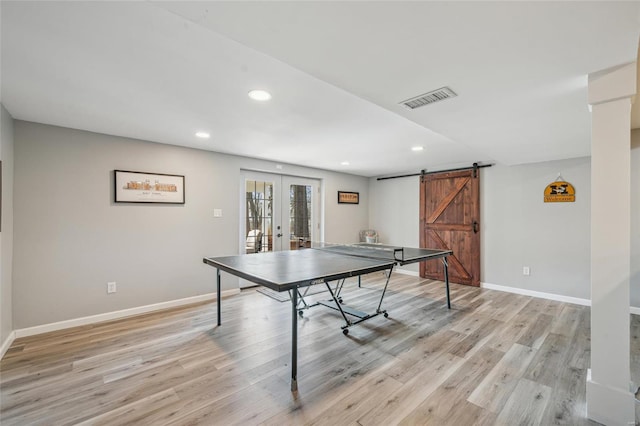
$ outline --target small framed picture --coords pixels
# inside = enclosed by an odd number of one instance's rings
[[[115,202],[120,203],[158,203],[181,204],[185,204],[185,177],[181,175],[176,175],[130,171],[114,170],[115,194]]]
[[[338,203],[341,204],[359,204],[359,193],[357,192],[338,191]]]

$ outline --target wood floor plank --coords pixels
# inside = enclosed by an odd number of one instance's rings
[[[574,335],[580,323],[583,310],[581,307],[575,305],[565,304],[562,308],[560,315],[554,319],[550,331],[551,333],[563,335],[569,337]]]
[[[547,406],[551,400],[552,388],[526,379],[520,379],[504,408],[499,414],[496,420],[496,425],[541,425],[543,416]]]
[[[546,314],[552,317],[557,317],[565,305],[564,303],[556,302],[548,299],[544,299],[531,297],[528,303],[521,309],[520,313],[524,313],[529,315],[533,315]]]
[[[95,425],[106,426],[111,425],[115,426],[129,424],[139,424],[143,422],[148,422],[150,414],[165,407],[166,405],[179,400],[174,390],[171,387],[158,393],[138,400],[79,423],[78,426],[84,426]]]
[[[331,405],[322,413],[309,423],[309,425],[327,425],[348,424],[356,422],[358,418],[376,408],[387,396],[402,386],[401,383],[382,373],[378,373],[370,376],[351,392]]]
[[[581,395],[586,394],[586,382],[587,372],[586,370],[573,367],[569,367],[559,373],[557,380],[552,388],[551,400],[542,418],[543,424],[554,425],[581,424],[587,425],[597,423],[586,420],[586,403],[581,400]],[[574,417],[577,412],[585,421],[579,421]]]
[[[427,419],[432,417],[442,419],[448,418],[451,412],[455,410],[458,404],[467,400],[472,391],[476,388],[483,379],[495,366],[503,356],[503,353],[489,347],[485,347],[478,351],[471,357],[446,380],[422,403],[406,417],[401,422],[406,423],[418,422],[423,418]]]
[[[483,342],[490,339],[491,336],[495,331],[499,327],[503,324],[502,322],[494,319],[489,319],[482,322],[479,328],[478,328],[462,340],[453,346],[449,351],[451,354],[461,357],[468,357],[473,351],[475,349],[477,350],[483,346]]]
[[[533,321],[529,321],[529,325],[525,329],[523,333],[518,340],[517,343],[539,349],[542,344],[545,340],[551,329],[554,317],[550,315],[542,313],[538,314],[525,312],[524,315],[530,315],[534,318]]]
[[[217,370],[172,387],[182,403],[179,415],[181,416],[190,414],[199,410],[214,402],[218,401],[230,395],[243,392],[249,387],[249,383],[243,379],[241,375],[234,374],[234,371],[221,371]]]
[[[535,357],[531,362],[526,372],[524,377],[535,382],[552,387],[555,385],[558,379],[558,374],[566,369],[569,352],[571,348],[571,338],[556,334],[548,334],[548,335],[541,347],[537,352]]]
[[[427,363],[398,389],[386,397],[381,403],[359,418],[358,423],[364,425],[383,425],[392,424],[395,419],[401,419],[408,416],[427,398],[467,361],[445,352],[437,355]],[[389,370],[385,371],[388,375]]]
[[[589,368],[590,364],[591,351],[590,312],[588,309],[582,309],[578,326],[573,336],[571,336],[571,349],[568,355],[568,365],[572,367],[585,370]],[[633,357],[634,352],[633,347],[631,352]],[[640,366],[640,362],[635,365]],[[631,366],[635,364],[632,361]]]
[[[19,410],[10,410],[10,419],[19,419],[27,423],[44,417],[51,422],[67,422],[76,423],[109,411],[113,410],[137,400],[159,393],[168,388],[176,380],[182,380],[184,373],[179,365],[174,364],[169,366],[163,365],[154,370],[148,370],[134,377],[125,384],[118,382],[103,384],[89,383],[81,387],[67,389],[66,392],[56,394],[38,402],[38,408],[32,410],[22,405]],[[164,377],[159,378],[162,373]]]
[[[496,349],[505,352],[515,343],[518,342],[530,325],[532,319],[524,315],[518,314],[508,322],[505,323],[498,329],[493,334],[487,344]]]
[[[496,425],[496,414],[481,408],[467,401],[462,401],[450,415],[446,418],[439,419],[439,425],[446,426],[474,425],[475,426],[492,426]]]
[[[335,367],[334,371],[317,372],[303,384],[299,383],[299,391],[296,395],[296,399],[285,409],[265,421],[265,424],[305,424],[314,420],[326,412],[327,408],[348,395],[373,373],[385,370],[393,358],[388,357],[381,364],[380,360],[369,360],[363,363],[355,359],[350,359]]]
[[[499,413],[502,409],[532,360],[536,354],[536,350],[527,346],[520,345],[516,343],[508,350],[504,356],[488,374],[484,378],[469,396],[468,401],[478,406],[486,409],[494,413]]]
[[[504,299],[500,304],[496,306],[491,315],[495,319],[505,322],[509,322],[517,315],[521,312],[524,307],[525,307],[533,297],[520,295],[509,295],[510,297]]]
[[[478,313],[474,315],[470,315],[458,316],[451,324],[450,329],[454,331],[468,335],[471,334],[484,326],[491,317],[489,315]]]
[[[272,393],[271,389],[280,389],[288,384],[272,376],[255,385],[245,389],[241,392],[235,392],[221,399],[212,401],[195,411],[190,412],[184,409],[186,401],[166,407],[145,419],[149,424],[166,425],[213,425],[221,423],[220,419],[224,419],[224,424],[235,424],[239,425],[248,424],[258,424],[272,416],[288,405],[293,398],[291,394],[284,393],[277,391]],[[247,401],[252,402],[247,405]]]
[[[298,392],[290,392],[291,356],[291,302],[280,302],[249,289],[223,300],[222,326],[216,326],[216,302],[207,302],[112,321],[16,339],[0,362],[0,421],[1,425],[134,424],[138,425],[333,424],[360,426],[399,424],[441,425],[492,424],[554,424],[591,425],[585,417],[585,375],[590,363],[590,308],[455,284],[451,284],[452,310],[446,307],[443,283],[394,273],[382,307],[389,310],[389,319],[381,315],[351,328],[348,336],[341,334],[342,319],[338,312],[318,307],[307,310],[298,322]],[[368,308],[376,305],[385,282],[383,274],[372,274],[362,279],[363,289],[350,279],[342,293],[345,301]],[[632,379],[640,382],[640,316],[631,316]]]
[[[455,332],[445,329],[439,329],[434,331],[431,335],[417,341],[412,349],[399,355],[397,360],[387,372],[393,378],[404,383],[410,380],[423,371],[429,369],[432,362],[440,357],[444,354],[450,354],[450,348],[462,340],[465,336]],[[454,355],[446,358],[459,358]]]

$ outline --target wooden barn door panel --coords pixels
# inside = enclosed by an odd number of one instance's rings
[[[480,285],[480,237],[479,170],[469,170],[429,174],[421,176],[420,195],[420,247],[454,250],[453,255],[449,257],[449,276],[451,282],[476,286]],[[444,269],[441,262],[422,262],[420,266],[420,277],[440,280],[444,280]]]

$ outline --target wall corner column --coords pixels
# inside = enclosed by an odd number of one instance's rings
[[[630,123],[631,101],[636,91],[636,62],[589,75],[588,93],[592,120],[591,145],[591,367],[587,376],[586,390],[588,418],[607,425],[623,425],[634,424],[634,397],[631,391],[630,374],[630,160]]]

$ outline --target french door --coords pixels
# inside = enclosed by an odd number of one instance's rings
[[[241,171],[240,240],[240,254],[246,254],[285,250],[294,250],[311,247],[312,242],[320,240],[320,181],[316,179],[249,171]],[[254,285],[241,279],[241,287]]]

